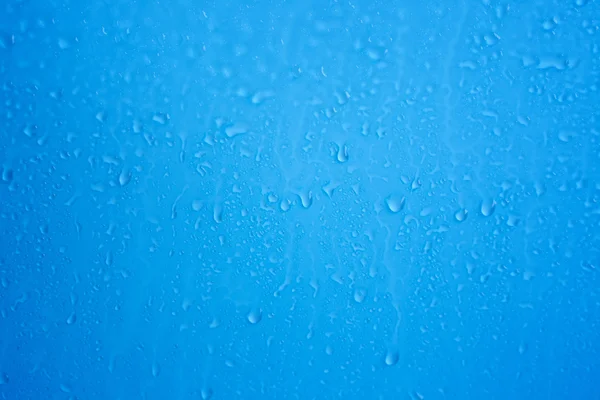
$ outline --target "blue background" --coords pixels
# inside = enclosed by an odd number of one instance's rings
[[[0,398],[11,399],[599,399],[600,243],[600,4],[594,0],[534,1],[222,1],[76,1],[4,0],[0,7]]]

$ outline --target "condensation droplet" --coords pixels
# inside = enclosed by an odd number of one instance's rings
[[[154,361],[152,364],[152,376],[154,377],[158,377],[160,373],[160,365],[157,363],[159,362]]]
[[[360,289],[356,289],[354,292],[354,299],[357,303],[361,303],[365,300],[366,294],[366,290],[361,288]]]
[[[312,205],[313,201],[313,196],[312,191],[307,191],[309,192],[303,192],[298,194],[299,197],[303,208],[307,209]]]
[[[388,209],[393,213],[397,213],[401,211],[404,207],[405,203],[405,197],[401,197],[393,195],[390,195],[390,196],[386,198],[385,202]]]
[[[256,324],[260,322],[262,318],[262,310],[259,308],[254,308],[248,313],[247,317],[248,321],[252,324]]]
[[[209,400],[212,398],[213,394],[213,393],[212,389],[208,388],[203,388],[201,391],[201,399],[204,400]]]
[[[246,133],[248,132],[248,127],[242,124],[235,124],[231,126],[230,126],[225,129],[225,133],[228,138],[232,138]]]
[[[340,146],[339,146],[337,154],[337,161],[341,163],[343,163],[347,162],[349,158],[348,153],[348,149],[346,145],[342,145]]]
[[[468,215],[468,210],[464,209],[460,209],[455,212],[454,216],[456,220],[456,221],[461,222],[465,221],[467,219]]]
[[[393,366],[397,364],[399,360],[399,354],[397,350],[388,350],[385,357],[385,364],[388,366]]]
[[[120,174],[119,177],[119,185],[122,187],[128,184],[131,180],[132,174],[130,173],[132,172],[127,169],[123,169]]]
[[[290,210],[291,206],[290,201],[287,199],[283,199],[280,204],[280,209],[284,212],[286,212]]]
[[[496,204],[495,200],[491,199],[486,199],[481,202],[480,210],[481,214],[485,217],[489,217],[493,214],[495,210]]]
[[[222,222],[223,214],[223,209],[221,204],[219,203],[218,203],[214,205],[213,214],[214,221],[217,223],[221,223]]]
[[[72,325],[76,322],[77,318],[75,312],[72,312],[68,318],[67,318],[66,322],[68,325]]]

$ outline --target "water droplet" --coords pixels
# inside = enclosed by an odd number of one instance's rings
[[[354,299],[357,303],[361,303],[365,300],[366,294],[367,294],[365,289],[359,288],[360,289],[356,289],[354,293]]]
[[[61,391],[65,393],[69,393],[73,390],[71,388],[68,384],[62,383],[61,383],[60,386],[59,385]]]
[[[385,202],[389,210],[393,213],[397,213],[401,211],[404,207],[405,203],[405,197],[402,197],[394,195],[390,195],[390,196],[386,198]]]
[[[418,189],[422,186],[421,180],[418,177],[414,179],[411,184],[411,190],[414,191]]]
[[[283,199],[280,204],[280,209],[284,212],[290,211],[289,210],[291,206],[290,201],[287,199]]]
[[[397,364],[399,360],[399,354],[397,350],[388,350],[385,357],[385,364],[388,366],[393,366]]]
[[[219,203],[218,203],[214,205],[213,214],[214,221],[217,223],[221,223],[223,218],[223,208],[221,204]]]
[[[158,377],[160,373],[161,369],[160,368],[160,364],[159,366],[158,362],[154,361],[152,364],[152,373],[153,377]]]
[[[247,317],[248,321],[252,324],[256,324],[260,322],[262,318],[262,310],[259,308],[254,308],[248,313]]]
[[[193,200],[192,205],[193,212],[194,211],[200,211],[203,205],[202,201],[198,200]]]
[[[72,312],[68,318],[67,318],[66,322],[68,325],[72,325],[76,322],[77,318],[75,312]]]
[[[542,24],[542,28],[545,30],[551,30],[556,27],[557,23],[555,19],[548,19],[550,20],[545,20]]]
[[[142,123],[138,120],[134,120],[132,126],[133,132],[137,134],[142,132]]]
[[[96,114],[96,120],[100,122],[100,123],[104,123],[106,120],[106,113],[103,111],[101,111]]]
[[[58,41],[58,45],[61,50],[64,50],[69,48],[70,46],[70,44],[68,40],[63,38],[59,38]]]
[[[7,49],[15,44],[15,35],[4,32],[0,32],[0,48],[5,49]]]
[[[312,205],[313,201],[313,196],[312,191],[307,191],[309,192],[302,192],[298,194],[299,197],[301,201],[303,208],[307,209]]]
[[[338,147],[337,157],[337,161],[341,163],[343,163],[347,162],[349,157],[348,154],[348,149],[346,145],[342,145]]]
[[[514,215],[509,215],[507,222],[507,225],[510,227],[515,227],[520,223],[520,219],[518,216]]]
[[[527,344],[523,342],[521,342],[518,350],[521,355],[525,353],[527,350]]]
[[[204,400],[209,400],[212,398],[213,394],[213,392],[211,388],[203,388],[201,391],[201,399]]]
[[[166,125],[167,122],[169,118],[170,117],[166,114],[161,113],[157,113],[153,116],[152,120],[157,123],[161,125]]]
[[[375,48],[371,47],[366,50],[366,53],[369,58],[373,61],[380,61],[385,53],[385,49],[379,48]]]
[[[456,221],[461,222],[465,221],[467,218],[468,214],[468,210],[464,209],[460,209],[455,212],[454,216],[456,220]]]
[[[251,101],[253,104],[257,104],[257,105],[262,103],[266,100],[270,98],[274,97],[275,93],[271,91],[259,91],[252,96]]]
[[[495,200],[491,199],[486,199],[481,202],[480,210],[481,214],[485,217],[489,217],[493,214],[495,210],[496,204]]]
[[[119,176],[119,185],[122,187],[128,184],[131,180],[132,175],[130,170],[124,168],[121,172]]]
[[[6,183],[8,183],[12,181],[14,175],[12,169],[11,169],[7,167],[3,167],[2,172],[2,181]]]
[[[105,260],[105,264],[110,267],[113,263],[113,255],[111,251],[108,251],[106,254]]]
[[[9,378],[7,374],[5,372],[1,372],[0,375],[0,385],[8,384],[9,382]]]
[[[30,137],[36,136],[37,128],[37,126],[32,124],[28,124],[23,130],[23,132],[26,136],[32,138]]]
[[[534,187],[536,194],[537,197],[539,197],[546,193],[546,189],[544,183],[542,182],[537,181],[536,183],[535,181]]]
[[[236,136],[244,134],[248,132],[248,127],[242,124],[235,124],[231,126],[230,126],[225,129],[225,133],[227,137],[232,138]]]

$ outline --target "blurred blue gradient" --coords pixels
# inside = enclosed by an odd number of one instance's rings
[[[330,1],[235,1],[3,0],[0,11],[0,399],[159,400],[165,399],[600,399],[600,111],[600,3],[594,0]]]

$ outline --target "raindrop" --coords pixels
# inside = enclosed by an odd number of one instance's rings
[[[267,99],[274,97],[274,92],[270,91],[259,91],[252,96],[251,101],[253,104],[257,104],[257,105],[262,103]]]
[[[58,45],[61,50],[64,50],[69,48],[70,46],[70,44],[68,40],[63,38],[59,38],[58,41]]]
[[[66,322],[68,325],[72,325],[76,322],[77,318],[75,312],[71,313],[69,317],[67,318]]]
[[[542,182],[537,181],[536,183],[535,181],[534,187],[536,194],[537,197],[539,197],[546,193],[546,189],[544,183]]]
[[[13,179],[13,174],[14,176],[12,169],[11,169],[7,167],[3,167],[2,172],[2,181],[6,183],[11,182]]]
[[[159,113],[158,113],[153,116],[152,120],[157,123],[161,125],[165,125],[167,122],[169,118],[169,116],[165,114]]]
[[[208,388],[203,388],[201,391],[201,399],[204,400],[210,400],[212,397],[213,393],[212,389]]]
[[[131,180],[132,174],[130,173],[132,172],[127,169],[123,169],[120,174],[119,177],[119,185],[122,187],[128,184]]]
[[[523,354],[527,351],[527,347],[528,347],[526,343],[525,342],[521,342],[518,349],[519,354]]]
[[[312,191],[307,191],[309,192],[302,192],[298,194],[300,198],[302,206],[306,209],[307,209],[312,205],[313,201],[313,196]]]
[[[192,205],[193,212],[194,211],[200,211],[200,208],[201,210],[203,204],[202,201],[198,200],[193,200]]]
[[[283,199],[280,204],[280,209],[284,212],[288,212],[291,207],[290,201],[287,199]]]
[[[223,218],[223,208],[221,204],[219,203],[218,203],[214,205],[213,214],[214,221],[217,223],[221,223]]]
[[[235,124],[231,126],[230,126],[225,129],[225,133],[227,137],[232,138],[236,136],[244,134],[248,132],[248,128],[244,125],[240,124]]]
[[[13,34],[9,34],[4,32],[0,32],[0,48],[5,49],[7,49],[15,44],[15,35]]]
[[[468,211],[465,209],[460,209],[455,212],[454,216],[457,222],[462,222],[466,220],[468,215]]]
[[[366,294],[366,290],[361,288],[360,289],[356,289],[354,293],[354,300],[358,303],[363,303],[364,299],[365,301]]]
[[[518,216],[514,215],[510,215],[508,218],[507,223],[507,225],[511,227],[515,227],[520,223],[520,219]]]
[[[262,310],[259,308],[254,308],[248,313],[247,317],[248,321],[252,324],[256,324],[260,322],[262,318]]]
[[[142,132],[142,123],[138,120],[134,120],[133,123],[133,127],[132,125],[133,132],[137,134]]]
[[[159,366],[158,362],[154,361],[152,364],[152,373],[153,377],[158,377],[158,376],[160,373],[160,364]]]
[[[414,179],[411,184],[411,190],[414,191],[418,189],[422,186],[421,180],[418,177]]]
[[[393,366],[397,364],[399,360],[399,355],[398,351],[394,350],[388,350],[385,357],[385,364],[388,366]]]
[[[71,388],[68,384],[62,383],[61,383],[60,386],[59,385],[61,391],[65,393],[69,393],[73,390]]]
[[[393,195],[390,195],[385,201],[388,208],[392,213],[397,213],[401,211],[404,207],[405,203],[405,197],[401,197]]]
[[[337,161],[341,163],[343,163],[347,162],[349,157],[348,154],[348,149],[346,145],[342,145],[338,147],[337,157]]]
[[[106,113],[103,111],[101,111],[96,114],[96,120],[101,123],[107,122],[106,121]]]
[[[35,136],[37,131],[37,126],[35,125],[29,124],[23,129],[23,133],[28,137],[32,137]]]
[[[485,200],[484,199],[481,203],[480,210],[481,214],[485,217],[489,217],[493,214],[495,210],[496,204],[495,200],[489,199]]]

